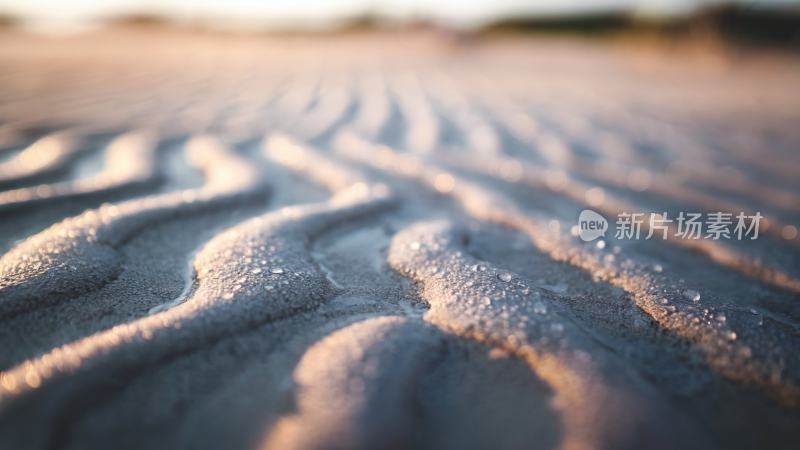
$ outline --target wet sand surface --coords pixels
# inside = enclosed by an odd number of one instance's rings
[[[800,60],[793,56],[720,53],[568,40],[514,38],[474,41],[433,34],[352,34],[310,37],[265,37],[119,30],[58,39],[3,31],[0,38],[0,449],[178,448],[276,449],[383,448],[483,449],[797,448],[800,435],[800,129]],[[626,212],[760,212],[765,217],[757,240],[606,239],[585,243],[574,234],[578,213],[589,208],[612,220]]]

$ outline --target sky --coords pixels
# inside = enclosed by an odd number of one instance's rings
[[[385,16],[401,18],[420,16],[430,17],[449,24],[469,26],[503,16],[538,13],[542,14],[594,10],[629,8],[647,13],[662,13],[679,12],[714,0],[0,0],[0,11],[37,22],[54,23],[84,23],[100,17],[117,15],[130,12],[143,12],[154,13],[178,19],[217,19],[279,25],[286,24],[315,25],[355,16],[366,11],[375,12]],[[742,3],[777,3],[796,2],[796,0],[746,0]]]

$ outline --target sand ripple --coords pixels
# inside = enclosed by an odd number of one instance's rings
[[[466,43],[427,35],[311,38],[145,36],[107,31],[99,40],[79,37],[57,44],[8,32],[0,51],[0,236],[8,251],[0,257],[0,342],[15,346],[0,373],[0,449],[98,448],[113,440],[119,448],[515,448],[612,449],[667,448],[793,448],[800,437],[800,265],[798,160],[800,97],[781,86],[797,84],[796,62],[777,57],[768,70],[745,56],[729,76],[707,60],[679,67],[657,51],[624,53],[599,44],[518,42]],[[579,240],[571,230],[582,209],[591,209],[613,220],[619,212],[761,212],[766,218],[759,240]]]

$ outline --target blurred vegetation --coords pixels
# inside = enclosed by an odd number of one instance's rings
[[[592,14],[516,17],[495,21],[476,31],[481,35],[512,34],[573,34],[594,36],[613,35],[654,35],[666,38],[681,38],[701,35],[706,36],[712,35],[723,41],[741,45],[765,45],[800,49],[800,6],[774,6],[768,7],[737,4],[719,4],[698,10],[686,15],[670,17],[652,17],[638,16],[627,11],[610,11]]]
[[[546,16],[522,16],[500,19],[481,27],[477,32],[482,34],[505,33],[552,33],[583,34],[592,35],[614,33],[630,29],[638,25],[637,21],[626,11],[605,11],[597,13],[580,13]]]
[[[20,23],[19,19],[14,16],[2,14],[0,12],[0,29],[7,28],[13,28],[17,27]]]
[[[150,13],[130,13],[111,17],[105,19],[105,23],[110,26],[137,27],[158,27],[173,26],[174,24],[171,20],[161,15]]]

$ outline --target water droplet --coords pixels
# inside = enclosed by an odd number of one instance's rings
[[[265,288],[265,290],[270,291],[274,289],[275,288],[271,285],[267,285],[263,288]]]
[[[533,311],[537,314],[546,314],[547,312],[547,308],[545,304],[541,302],[535,302],[534,305]]]
[[[481,272],[486,270],[486,267],[480,264],[476,264],[472,266],[471,270],[474,272]]]
[[[603,249],[606,247],[606,243],[603,239],[597,241],[596,246],[599,249]]]
[[[285,271],[281,268],[273,268],[269,270],[273,274],[283,274],[284,272]]]
[[[696,303],[700,300],[701,296],[699,292],[689,289],[691,290],[685,290],[683,294],[685,298],[689,299]]]
[[[510,282],[512,279],[512,274],[507,272],[505,272],[497,275],[497,278],[502,281],[505,282]]]
[[[661,273],[663,272],[663,268],[662,265],[658,264],[656,264],[653,266],[653,270],[657,273]]]
[[[253,268],[255,269],[252,269],[251,273],[254,274],[258,274],[262,272],[262,269],[258,268]]]

